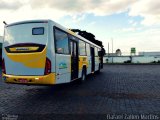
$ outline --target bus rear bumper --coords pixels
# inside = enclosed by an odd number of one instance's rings
[[[56,78],[55,73],[50,73],[50,74],[42,76],[18,76],[12,75],[2,74],[2,79],[3,77],[4,82],[8,83],[23,84],[33,84],[37,85],[35,84],[39,85],[37,84],[46,85],[51,85],[56,84]]]

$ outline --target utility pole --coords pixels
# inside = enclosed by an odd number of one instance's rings
[[[113,38],[111,38],[112,44],[112,64],[113,62]]]
[[[109,56],[109,41],[108,43],[108,58]]]
[[[111,39],[112,41],[112,55],[113,53],[113,38]]]
[[[108,44],[108,56],[107,54],[108,58],[106,60],[108,64],[109,62],[109,41]]]

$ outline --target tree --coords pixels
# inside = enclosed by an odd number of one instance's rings
[[[92,42],[100,46],[101,46],[101,47],[104,51],[104,55],[105,53],[105,49],[102,47],[104,47],[102,41],[97,40],[95,39],[95,35],[91,33],[84,31],[82,31],[78,29],[69,29],[72,31],[83,37]]]
[[[102,48],[100,52],[99,50],[99,55],[101,62],[101,68],[103,68],[103,56],[105,55],[105,51],[102,41],[100,41],[95,39],[95,35],[91,33],[84,31],[82,31],[78,29],[69,29],[72,31],[85,38],[90,41],[94,43]]]

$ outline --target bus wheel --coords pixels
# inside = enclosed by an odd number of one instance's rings
[[[82,74],[81,81],[85,81],[86,79],[86,68],[84,67],[82,71]]]

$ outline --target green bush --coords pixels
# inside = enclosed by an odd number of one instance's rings
[[[126,60],[128,61],[124,61],[124,63],[131,63],[131,60]]]

